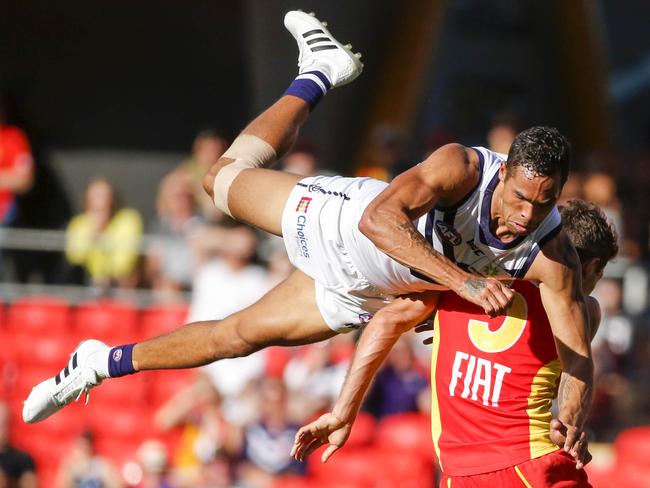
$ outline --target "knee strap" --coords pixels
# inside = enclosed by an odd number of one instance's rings
[[[262,139],[254,135],[246,134],[241,134],[236,138],[228,149],[221,157],[224,158],[234,159],[232,163],[228,164],[221,168],[215,177],[213,189],[214,200],[215,206],[231,217],[233,217],[228,206],[228,192],[233,182],[240,172],[246,169],[252,169],[256,168],[267,167],[276,160],[276,153],[273,147]]]

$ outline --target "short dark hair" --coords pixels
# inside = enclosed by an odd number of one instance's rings
[[[562,219],[563,228],[574,245],[583,264],[589,260],[595,258],[599,259],[601,270],[618,252],[617,233],[612,223],[609,222],[604,212],[595,204],[581,200],[569,200],[565,205],[559,207]]]
[[[568,175],[571,159],[571,149],[569,141],[555,127],[535,126],[520,132],[515,138],[509,151],[506,165],[509,171],[516,166],[521,166],[530,171],[536,176],[542,176],[553,177],[560,173],[562,185],[566,182]]]

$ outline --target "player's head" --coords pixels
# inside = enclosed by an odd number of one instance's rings
[[[571,200],[560,208],[562,218],[563,228],[573,243],[578,253],[582,267],[582,275],[583,291],[586,295],[592,292],[597,282],[602,276],[605,265],[618,253],[617,234],[613,226],[607,219],[603,211],[595,204],[579,200]]]
[[[567,178],[571,157],[569,141],[554,128],[541,126],[527,129],[517,135],[509,151],[507,160],[500,168],[499,177],[503,185],[500,213],[511,233],[518,235],[525,235],[535,230],[553,208],[559,197],[563,186]]]

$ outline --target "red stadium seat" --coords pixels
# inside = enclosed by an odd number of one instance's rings
[[[51,336],[60,336],[66,334],[70,329],[71,316],[70,307],[68,303],[58,298],[43,296],[41,297],[29,297],[20,299],[13,302],[9,308],[7,315],[7,328],[12,331],[22,331],[41,334],[45,334]]]
[[[354,423],[350,436],[346,442],[345,447],[354,449],[356,448],[365,447],[371,444],[374,440],[377,427],[377,422],[373,416],[364,412],[360,412],[357,417]]]
[[[77,345],[77,341],[75,339],[63,336],[51,336],[35,334],[30,331],[17,330],[11,334],[10,344],[13,349],[14,360],[19,367],[30,366],[45,366],[53,368],[49,376],[55,375],[60,369],[64,368],[69,359],[71,353]]]
[[[66,442],[79,436],[83,431],[88,429],[89,423],[86,419],[86,410],[89,408],[84,406],[83,399],[78,402],[67,406],[50,417],[42,421],[35,424],[24,424],[19,417],[17,422],[12,424],[14,429],[14,433],[27,442],[32,442],[33,439],[39,436],[47,436],[59,439],[59,442]]]
[[[419,453],[407,450],[400,450],[399,448],[388,450],[383,447],[374,450],[371,454],[378,479],[378,485],[396,487],[423,488],[432,487],[434,478],[434,453],[433,449],[425,453]]]
[[[375,451],[372,449],[350,449],[348,450],[344,447],[342,451],[335,453],[326,464],[321,463],[321,457],[323,447],[311,455],[308,460],[308,473],[316,479],[324,482],[327,481],[333,485],[339,483],[348,483],[352,486],[363,488],[364,487],[374,487],[378,479],[376,468],[376,462],[373,456]]]
[[[140,323],[143,338],[155,337],[169,332],[178,328],[186,323],[188,312],[188,307],[184,305],[180,306],[160,306],[150,307],[142,312]]]
[[[382,419],[377,430],[376,439],[376,445],[387,449],[408,452],[425,456],[433,456],[434,451],[431,433],[431,426],[429,416],[423,414],[413,413],[404,413],[389,416]]]
[[[614,465],[603,468],[596,466],[592,462],[585,467],[585,470],[588,476],[589,483],[595,488],[613,488],[617,484],[616,477],[617,472]]]
[[[147,375],[150,382],[150,402],[154,407],[158,407],[170,399],[179,391],[191,384],[196,378],[196,370],[169,370],[167,371],[160,371],[152,372]]]
[[[111,345],[119,343],[134,342],[140,340],[140,332],[137,326],[138,312],[136,308],[130,304],[111,300],[98,300],[100,301],[87,302],[78,306],[74,314],[74,330],[78,337],[93,338],[105,341]]]
[[[131,444],[137,444],[145,439],[150,437],[155,434],[154,430],[151,424],[151,418],[153,413],[149,407],[145,406],[122,408],[116,406],[101,404],[94,405],[90,404],[89,409],[92,414],[88,418],[90,429],[95,435],[97,440],[104,439],[110,439],[119,440]]]
[[[614,445],[618,466],[627,465],[650,470],[650,456],[647,454],[650,453],[650,427],[638,427],[626,430],[619,435],[615,441]]]
[[[321,463],[319,453],[310,457],[308,468],[310,474],[326,486],[352,486],[362,486],[394,488],[428,488],[434,485],[434,469],[432,451],[430,455],[431,459],[425,460],[410,452],[395,449],[390,451],[373,447],[348,451],[344,447],[342,451],[337,453],[325,464]]]
[[[125,409],[136,407],[146,404],[147,398],[146,382],[142,374],[124,376],[120,378],[107,380],[102,383],[100,387],[92,390],[92,405],[102,404]]]
[[[292,475],[288,475],[284,476],[281,476],[275,479],[270,488],[310,488],[313,486],[313,482],[309,479],[305,477]]]

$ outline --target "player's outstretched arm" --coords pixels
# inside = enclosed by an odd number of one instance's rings
[[[583,427],[590,410],[593,392],[593,363],[590,344],[591,338],[591,328],[585,300],[582,292],[579,260],[576,251],[567,236],[562,232],[544,246],[532,266],[527,278],[539,279],[541,296],[554,336],[564,375],[563,383],[559,398],[559,420],[566,428],[565,450],[577,458],[580,452],[580,444],[584,442]]]
[[[437,150],[423,162],[400,175],[368,205],[359,224],[359,230],[382,251],[400,263],[428,277],[445,288],[451,289],[467,300],[481,307],[491,316],[500,314],[507,308],[514,295],[508,287],[495,279],[476,276],[465,272],[431,246],[413,225],[413,221],[428,212],[437,204],[448,206],[458,202],[476,187],[480,178],[478,157],[474,151],[457,144],[449,144]]]
[[[438,297],[438,291],[398,297],[379,311],[367,325],[361,336],[340,395],[331,413],[326,413],[318,419],[304,426],[297,432],[290,455],[302,461],[321,445],[329,444],[321,458],[325,463],[333,453],[345,444],[357,415],[374,376],[393,346],[404,332],[425,320],[434,310]]]
[[[589,296],[585,297],[589,320],[590,340],[593,340],[599,326],[601,319],[601,312],[600,307],[597,301],[594,297]],[[566,437],[569,429],[559,419],[554,419],[551,423],[551,440],[562,448],[566,442]],[[585,435],[583,442],[582,440],[579,444],[578,448],[571,451],[577,461],[576,467],[580,469],[590,462],[592,458],[591,454],[588,449],[588,443]],[[568,375],[562,371],[558,393],[558,397],[565,397],[565,385]]]

